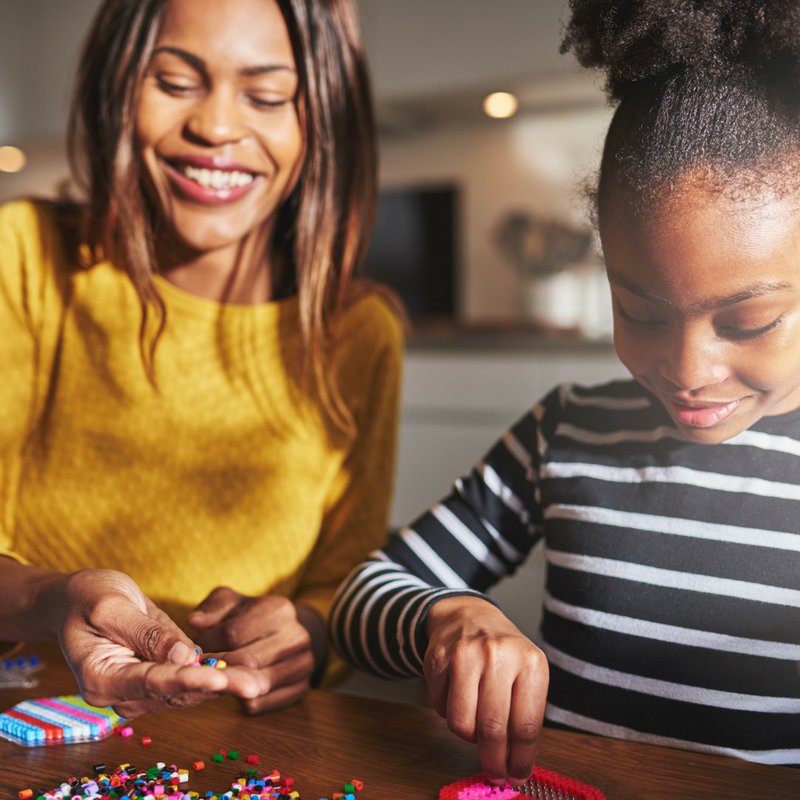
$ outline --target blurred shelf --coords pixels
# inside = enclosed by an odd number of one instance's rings
[[[612,337],[590,338],[577,329],[552,329],[521,321],[505,322],[459,322],[451,320],[420,320],[412,322],[407,339],[407,349],[416,351],[437,350],[467,350],[542,351],[565,350],[572,352],[606,352],[613,351]]]

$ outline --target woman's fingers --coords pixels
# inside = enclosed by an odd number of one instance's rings
[[[239,607],[243,601],[249,599],[227,587],[217,587],[188,615],[188,622],[191,626],[202,629],[217,625]]]
[[[134,661],[104,668],[96,666],[93,670],[96,674],[83,689],[87,702],[100,706],[115,705],[121,702],[140,709],[138,713],[164,707],[192,705],[224,692],[245,699],[251,699],[259,696],[269,689],[268,677],[255,670],[244,667],[233,667],[223,670],[207,667],[177,666],[169,664],[157,664]]]
[[[283,686],[253,700],[247,700],[242,703],[246,712],[250,714],[262,713],[285,707],[299,701],[309,691],[310,685],[308,679]]]
[[[287,664],[297,664],[303,669],[308,669],[309,676],[313,670],[314,662],[310,639],[305,628],[297,624],[272,633],[245,646],[228,653],[225,657],[229,664],[238,664],[263,670]]]

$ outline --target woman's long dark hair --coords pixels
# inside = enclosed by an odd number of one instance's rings
[[[340,430],[353,431],[353,420],[341,396],[332,368],[338,324],[344,309],[354,294],[354,278],[362,261],[373,220],[376,197],[377,153],[372,101],[354,0],[277,0],[288,30],[299,75],[298,103],[302,109],[306,157],[296,189],[278,210],[274,247],[286,258],[296,280],[307,376],[332,421]],[[154,219],[148,208],[141,165],[135,150],[135,116],[140,91],[169,0],[105,0],[89,33],[79,67],[69,130],[69,153],[74,175],[87,198],[86,238],[98,256],[117,252],[139,295],[143,311],[140,341],[143,360],[152,381],[154,352],[165,323],[165,308],[152,279],[157,270],[154,249]],[[156,331],[148,327],[149,312],[155,312]]]

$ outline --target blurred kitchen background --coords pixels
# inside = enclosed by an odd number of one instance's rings
[[[400,527],[445,493],[508,426],[550,388],[561,381],[596,382],[625,374],[612,349],[610,304],[585,192],[593,177],[611,113],[596,77],[579,69],[571,57],[558,54],[567,0],[359,0],[366,46],[371,65],[381,137],[381,201],[368,261],[369,274],[393,285],[405,301],[413,322],[407,352],[397,484],[391,523]],[[0,202],[22,194],[52,194],[67,176],[63,137],[70,89],[78,48],[99,0],[0,0]],[[492,593],[526,633],[533,636],[538,622],[544,561],[539,550],[514,577]],[[378,695],[387,693],[385,685],[357,679],[352,689]],[[392,686],[389,697],[418,699],[418,688]]]

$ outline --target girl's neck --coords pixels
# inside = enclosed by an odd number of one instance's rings
[[[200,253],[182,253],[158,259],[163,266],[161,273],[170,283],[191,294],[223,303],[242,304],[256,304],[271,301],[280,282],[283,266],[280,259],[271,252],[271,248],[263,236],[253,236],[227,248]]]

